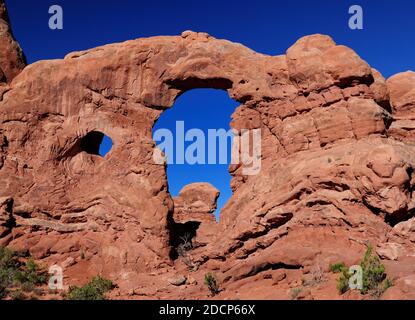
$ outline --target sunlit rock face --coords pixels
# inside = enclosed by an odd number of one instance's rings
[[[62,264],[69,284],[83,283],[93,275],[104,274],[119,285],[111,294],[113,298],[206,298],[207,291],[203,283],[205,273],[214,271],[221,282],[220,298],[290,298],[290,291],[317,267],[327,280],[307,291],[305,298],[337,298],[336,278],[328,272],[328,264],[340,261],[350,265],[358,263],[369,243],[376,249],[391,275],[397,277],[396,285],[384,296],[392,298],[415,298],[415,282],[407,281],[415,272],[413,170],[415,163],[414,131],[415,79],[412,71],[396,75],[387,81],[349,48],[337,44],[328,36],[312,35],[300,39],[282,56],[269,56],[257,53],[239,44],[213,38],[207,34],[187,31],[180,36],[139,39],[69,54],[63,60],[41,61],[25,67],[20,48],[11,37],[3,2],[0,0],[0,124],[0,244],[29,252],[45,265]],[[245,175],[240,165],[230,165],[233,195],[221,212],[219,223],[213,218],[218,192],[213,186],[202,183],[185,187],[174,201],[168,191],[165,165],[153,161],[152,127],[164,110],[170,108],[179,95],[194,88],[213,88],[225,90],[241,105],[234,112],[231,127],[237,130],[258,128],[261,133],[261,168],[257,175]],[[113,148],[104,158],[97,151],[104,133],[113,140]],[[193,247],[183,256],[176,252],[185,233]],[[172,286],[166,281],[174,275],[186,275],[187,286]]]
[[[0,1],[0,83],[10,83],[17,74],[25,67],[26,63],[25,58],[19,45],[15,40],[12,35],[9,18],[7,12],[6,7],[3,1]],[[2,95],[0,87],[0,96]]]

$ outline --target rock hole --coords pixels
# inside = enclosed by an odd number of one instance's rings
[[[196,235],[197,230],[201,223],[197,221],[189,221],[185,223],[177,223],[173,221],[170,227],[171,231],[170,238],[170,244],[173,249],[170,254],[170,256],[173,260],[177,259],[180,254],[180,250],[178,250],[181,246],[184,250],[191,251],[196,244],[192,241]]]
[[[109,153],[112,148],[113,143],[111,138],[108,135],[107,137],[104,133],[104,136],[100,145],[99,151],[99,155],[100,155],[103,157],[105,157],[106,154]]]
[[[164,150],[168,159],[167,170],[167,176],[170,194],[174,197],[179,195],[180,190],[185,186],[191,183],[198,182],[208,182],[220,191],[220,195],[218,199],[216,211],[214,213],[217,221],[221,210],[233,193],[230,186],[231,176],[228,170],[231,159],[232,138],[229,137],[226,148],[227,156],[226,162],[220,161],[219,154],[224,151],[219,149],[219,139],[217,139],[216,148],[216,163],[209,163],[209,145],[211,146],[209,138],[209,130],[215,130],[222,129],[227,132],[230,130],[231,115],[239,104],[230,98],[226,91],[215,89],[193,89],[182,94],[176,101],[173,107],[163,113],[153,128],[153,137],[157,144],[163,149],[161,145],[165,140],[156,138],[156,134],[158,130],[166,130],[171,132],[174,140],[173,146],[171,154]],[[197,163],[189,164],[186,157],[190,145],[194,144],[199,139],[195,136],[192,141],[183,141],[188,132],[195,129],[201,132],[203,132],[205,151],[203,156],[205,160],[203,164]],[[183,122],[184,132],[179,132],[177,122]],[[179,139],[183,142],[182,147],[178,147]],[[184,163],[179,163],[178,159],[184,158]]]
[[[103,157],[111,150],[112,146],[112,141],[110,137],[101,132],[97,131],[91,131],[81,139],[80,144],[80,150],[94,155],[98,155]]]

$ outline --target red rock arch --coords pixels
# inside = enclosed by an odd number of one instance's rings
[[[412,72],[389,80],[390,98],[385,80],[349,48],[337,45],[327,36],[315,35],[302,38],[288,50],[286,55],[270,56],[257,53],[239,44],[215,39],[204,33],[184,32],[181,36],[140,39],[69,54],[64,60],[42,61],[28,66],[9,84],[2,83],[0,98],[0,180],[3,186],[0,197],[7,208],[0,217],[12,215],[16,223],[12,230],[3,222],[0,231],[0,243],[27,249],[37,258],[48,262],[64,260],[81,249],[90,259],[78,262],[91,274],[101,272],[118,280],[122,290],[127,291],[128,285],[138,274],[161,268],[170,268],[168,220],[174,206],[166,187],[165,167],[152,162],[154,143],[150,136],[155,120],[186,90],[203,87],[227,90],[231,98],[243,104],[237,109],[232,125],[236,128],[261,128],[263,135],[262,170],[258,176],[246,177],[236,168],[232,171],[234,195],[222,214],[220,229],[203,252],[194,251],[194,259],[201,266],[222,261],[219,267],[227,281],[249,277],[268,269],[306,267],[320,259],[326,261],[334,256],[347,262],[357,258],[364,249],[363,240],[383,246],[385,232],[400,232],[384,221],[386,217],[399,217],[398,221],[409,219],[413,212],[413,181],[411,175],[414,162],[413,151],[409,143],[411,135],[402,120],[396,121],[388,111],[390,104],[393,112],[407,117],[414,102]],[[107,159],[89,166],[84,159],[62,156],[79,137],[90,131],[106,132],[114,141],[113,151]],[[357,228],[362,224],[374,232],[363,237]],[[408,249],[412,245],[403,240],[403,247]]]

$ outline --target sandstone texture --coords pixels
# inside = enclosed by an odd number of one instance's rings
[[[25,58],[21,49],[18,43],[14,39],[10,28],[10,24],[7,12],[6,7],[3,1],[0,1],[0,85],[2,81],[3,82],[10,83],[17,74],[25,67],[26,63]],[[0,87],[0,96],[2,95]]]
[[[184,241],[192,240],[193,244],[199,246],[208,244],[215,235],[218,227],[214,214],[213,214],[217,207],[217,200],[220,194],[218,190],[208,183],[193,183],[184,187],[180,192],[178,197],[173,198],[174,204],[174,212],[173,216],[174,224],[171,230],[177,234],[173,237],[179,244]]]
[[[207,34],[187,31],[180,36],[164,36],[134,40],[69,54],[62,60],[40,61],[25,67],[20,48],[11,37],[3,4],[0,4],[0,63],[4,89],[0,97],[0,244],[29,252],[43,265],[64,265],[65,285],[82,284],[98,273],[112,280],[119,286],[111,294],[112,299],[204,299],[209,296],[202,279],[207,272],[216,273],[222,287],[218,299],[291,299],[293,290],[310,277],[321,279],[296,294],[301,299],[362,299],[352,292],[340,296],[336,289],[336,276],[328,271],[329,265],[342,260],[349,265],[358,264],[369,243],[377,251],[395,285],[384,293],[384,298],[415,299],[415,193],[415,73],[407,71],[386,80],[351,49],[335,43],[328,35],[313,35],[300,38],[284,55],[270,56],[257,53],[239,44],[213,38]],[[261,170],[258,175],[245,176],[240,166],[230,165],[233,195],[221,212],[219,223],[213,216],[219,191],[209,184],[197,183],[185,187],[174,200],[169,193],[165,166],[153,162],[152,126],[163,112],[171,107],[179,95],[193,88],[212,88],[226,90],[240,105],[234,112],[231,127],[237,129],[260,129],[262,136]],[[103,132],[113,140],[113,149],[103,158],[97,152]]]

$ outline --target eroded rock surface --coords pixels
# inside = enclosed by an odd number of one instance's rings
[[[206,298],[208,293],[203,281],[205,272],[215,272],[221,283],[219,298],[290,298],[292,289],[299,286],[307,275],[321,273],[323,280],[301,292],[301,298],[360,298],[350,294],[340,297],[337,292],[335,275],[328,273],[328,264],[340,261],[350,264],[358,263],[369,243],[375,247],[396,285],[384,295],[390,298],[415,298],[415,272],[414,175],[415,158],[414,135],[415,79],[413,71],[400,74],[386,80],[349,48],[337,44],[328,36],[312,35],[299,39],[284,55],[270,56],[257,53],[239,44],[213,38],[207,34],[188,31],[179,36],[139,39],[69,54],[62,60],[40,61],[24,68],[15,43],[10,41],[13,54],[1,49],[0,64],[8,88],[0,100],[0,244],[19,250],[27,250],[45,265],[63,264],[66,284],[79,284],[98,273],[110,278],[119,285],[112,298]],[[233,195],[222,211],[217,224],[213,217],[218,191],[212,186],[201,184],[187,186],[175,200],[168,193],[165,166],[153,162],[152,127],[163,111],[171,107],[178,96],[188,90],[202,87],[226,90],[240,105],[234,112],[231,126],[236,129],[260,129],[262,137],[261,169],[258,175],[245,176],[240,166],[230,165]],[[183,259],[175,253],[178,242],[177,229],[189,222],[197,223],[192,240],[204,244],[192,248]],[[103,159],[96,152],[103,133],[113,138],[113,148]],[[1,46],[11,38],[2,13]],[[168,282],[173,278],[187,279],[186,284],[177,288]]]
[[[173,198],[174,204],[174,212],[173,219],[175,223],[172,229],[176,231],[176,235],[178,243],[192,240],[193,243],[197,245],[206,245],[215,237],[218,227],[214,214],[213,214],[217,207],[217,202],[220,192],[209,183],[193,183],[184,187],[180,192],[178,197]]]
[[[3,0],[0,3],[0,83],[3,82],[10,83],[17,74],[19,74],[26,64],[25,58],[21,49],[19,45],[15,40],[12,35],[10,27],[10,23],[5,5]],[[0,89],[0,99],[2,94]]]

